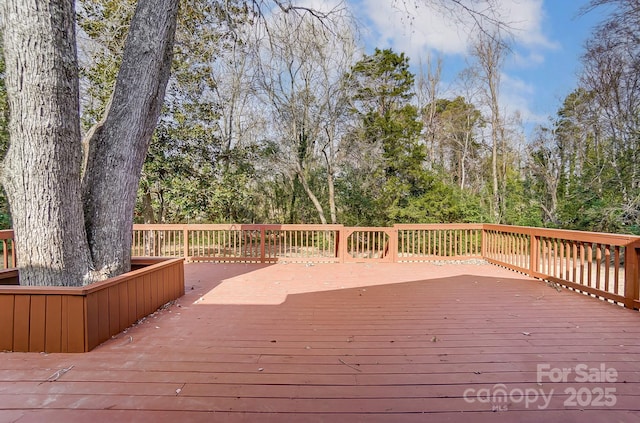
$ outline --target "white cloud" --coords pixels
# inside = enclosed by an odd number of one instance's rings
[[[391,47],[395,50],[406,52],[411,57],[420,56],[431,49],[446,54],[462,53],[466,51],[466,36],[456,23],[443,19],[425,7],[417,5],[409,11],[395,7],[390,0],[363,0],[360,5],[360,12],[370,23],[370,32],[371,41],[379,47]]]
[[[447,68],[460,70],[464,65],[464,60],[474,39],[470,33],[474,25],[473,19],[467,14],[460,12],[453,15],[445,10],[434,8],[441,0],[349,0],[350,7],[363,24],[362,32],[370,52],[373,47],[392,48],[397,52],[405,52],[414,66],[429,55],[441,56]],[[512,52],[508,59],[508,70],[503,70],[500,101],[503,109],[510,114],[518,111],[525,125],[544,123],[548,118],[533,111],[532,103],[537,93],[533,84],[518,77],[519,70],[529,70],[543,65],[548,52],[559,48],[559,44],[548,38],[544,31],[544,24],[547,19],[543,0],[461,0],[476,10],[485,10],[489,2],[498,6],[495,17],[509,26],[512,44]],[[456,75],[450,72],[442,77],[449,79],[453,79]]]
[[[531,100],[535,95],[535,88],[532,84],[528,83],[521,79],[513,77],[503,73],[501,76],[501,85],[500,104],[506,109],[507,113],[511,113],[518,112],[522,118],[523,122],[531,124],[542,124],[548,121],[548,116],[535,113],[530,106]]]
[[[346,7],[344,0],[298,0],[293,3],[297,6],[304,7],[318,11],[324,13],[335,12],[340,10]]]
[[[350,3],[354,12],[368,24],[369,42],[380,47],[391,47],[398,51],[404,51],[412,57],[424,55],[428,50],[444,54],[465,54],[472,40],[469,34],[474,25],[472,17],[461,10],[455,11],[455,16],[443,9],[436,6],[429,0],[351,0]],[[556,44],[549,40],[542,32],[542,22],[544,18],[543,0],[497,0],[496,17],[509,25],[514,40],[517,45],[529,48],[557,48]],[[486,10],[487,0],[471,3],[476,10]]]
[[[522,53],[517,51],[512,53],[511,58],[511,62],[516,66],[524,68],[526,67],[538,65],[544,63],[545,57],[542,53],[535,51],[530,51]]]
[[[542,0],[500,0],[501,5],[506,21],[512,29],[512,35],[517,43],[532,48],[555,49],[559,47],[558,44],[548,39],[542,32],[542,22],[546,18]]]

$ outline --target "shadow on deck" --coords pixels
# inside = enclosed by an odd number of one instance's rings
[[[186,264],[186,296],[86,354],[0,353],[0,423],[97,421],[166,422],[299,422],[580,421],[640,421],[640,313],[564,290],[558,290],[523,275],[491,265],[379,264],[284,265],[208,264]]]

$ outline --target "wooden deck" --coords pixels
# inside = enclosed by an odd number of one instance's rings
[[[491,421],[640,422],[640,313],[561,289],[496,266],[467,264],[294,264],[186,264],[186,296],[86,354],[0,353],[0,423],[13,422],[476,422]]]

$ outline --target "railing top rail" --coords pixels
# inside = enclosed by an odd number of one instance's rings
[[[450,229],[483,229],[483,224],[466,223],[456,224],[395,224],[393,227],[397,229],[410,229],[427,230]]]
[[[513,233],[525,234],[529,235],[585,242],[606,244],[616,246],[625,246],[640,242],[640,236],[624,234],[617,234],[558,229],[540,228],[490,224],[484,224],[484,229]]]
[[[191,230],[259,230],[263,229],[268,230],[320,230],[324,231],[329,230],[340,230],[345,226],[338,224],[329,224],[325,225],[321,224],[133,224],[133,230],[182,230],[186,229]]]
[[[188,225],[180,224],[133,224],[133,230],[156,230],[160,229],[165,230],[182,230]]]
[[[491,230],[503,232],[522,234],[530,235],[533,228],[529,227],[517,226],[506,225],[494,224],[483,224],[483,230]]]
[[[347,227],[346,229],[350,231],[351,232],[360,232],[358,231],[367,232],[382,232],[392,230],[395,228],[393,227],[366,227],[362,226],[364,227]]]
[[[266,230],[316,230],[322,231],[335,230],[341,230],[344,226],[340,224],[325,224],[327,225],[319,224],[256,224],[254,225],[241,225],[244,227],[250,227],[263,228]]]
[[[9,230],[0,230],[0,240],[7,239],[13,239],[14,237],[14,231],[11,229],[7,229]]]

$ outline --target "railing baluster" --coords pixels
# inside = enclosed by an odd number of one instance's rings
[[[614,253],[614,291],[612,291],[616,294],[620,294],[619,289],[620,277],[620,246],[615,246]]]
[[[2,240],[3,250],[3,268],[5,269],[9,268],[9,264],[8,247],[8,243],[6,239],[4,239]]]
[[[603,248],[605,248],[604,267],[604,291],[609,292],[610,292],[610,267],[611,253],[610,249],[608,245],[607,245]]]
[[[601,282],[602,254],[602,245],[598,244],[596,244],[596,273],[595,286],[593,286],[597,289],[601,289],[602,281]]]
[[[585,280],[584,282],[585,276],[585,246],[583,242],[581,242],[579,247],[580,249],[580,284],[584,286]]]
[[[557,240],[558,244],[557,243],[557,247],[559,251],[558,270],[557,277],[562,278],[565,270],[565,251],[564,244],[563,240]]]
[[[591,243],[587,244],[587,266],[588,264],[587,271],[587,281],[586,286],[592,286],[592,281],[593,281],[592,277],[593,271],[593,245],[594,244]]]

